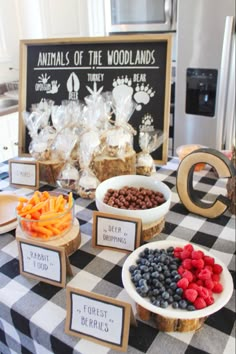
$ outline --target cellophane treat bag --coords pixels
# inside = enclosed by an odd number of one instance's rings
[[[155,172],[155,164],[151,154],[153,152],[158,148],[160,147],[163,142],[164,138],[164,135],[162,131],[154,129],[150,131],[144,129],[139,132],[139,144],[141,151],[142,152],[137,153],[136,160],[136,172],[138,175],[142,175],[149,176],[154,172]]]

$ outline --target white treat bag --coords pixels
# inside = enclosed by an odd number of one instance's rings
[[[105,133],[106,140],[104,150],[106,155],[113,157],[123,158],[127,152],[133,150],[133,136],[137,133],[128,122],[135,109],[136,103],[133,101],[131,96],[125,96],[119,95],[112,98],[112,107],[115,117],[115,121],[110,122],[114,124]]]
[[[93,155],[99,150],[100,146],[100,139],[99,132],[94,130],[90,130],[83,133],[80,137],[80,148],[79,150],[80,156],[79,160],[81,169],[79,172],[79,177],[77,187],[77,191],[79,195],[83,198],[94,199],[96,189],[100,182],[99,181],[91,169],[90,164],[92,160]]]
[[[155,166],[153,158],[152,159],[151,153],[155,151],[156,149],[160,147],[164,140],[164,135],[162,131],[161,130],[157,130],[153,129],[155,130],[141,130],[139,133],[139,145],[142,151],[137,154],[136,159],[136,170],[137,174],[146,175],[148,176],[152,174],[155,170]]]

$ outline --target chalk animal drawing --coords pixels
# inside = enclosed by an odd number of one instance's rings
[[[154,121],[153,117],[148,113],[147,114],[146,113],[142,119],[140,127],[139,125],[139,130],[142,131],[140,130],[149,131],[153,131],[154,129],[153,123]]]
[[[103,86],[101,86],[98,90],[97,87],[97,83],[98,82],[94,81],[93,86],[93,88],[91,88],[88,86],[86,86],[87,89],[92,96],[96,96],[100,94],[102,92],[103,88]]]
[[[124,99],[129,96],[133,96],[133,98],[137,104],[136,109],[136,110],[140,111],[141,110],[143,105],[147,105],[150,101],[151,98],[155,95],[155,91],[147,84],[142,83],[136,85],[135,90],[132,86],[132,80],[126,76],[117,77],[116,79],[113,79],[113,89],[112,91],[114,99],[117,100]]]
[[[69,77],[67,81],[67,88],[69,95],[69,99],[73,100],[77,100],[78,98],[78,92],[80,88],[80,81],[77,75],[73,72],[72,72]]]
[[[57,84],[57,80],[53,80],[52,82],[51,80],[51,89],[47,91],[46,92],[46,93],[50,93],[53,94],[57,93],[60,86],[60,84]]]
[[[140,111],[142,108],[142,104],[146,105],[147,104],[149,103],[151,96],[152,98],[155,94],[155,91],[151,90],[153,89],[149,87],[149,84],[146,85],[145,86],[143,82],[140,86],[138,83],[134,91],[136,91],[133,97],[138,104],[136,108],[136,110]]]
[[[121,79],[118,75],[117,79],[113,79],[113,84],[112,84],[114,88],[113,87],[112,93],[115,101],[125,100],[128,96],[132,96],[134,91],[131,85],[132,85],[132,81],[126,76],[122,76]]]
[[[38,82],[44,84],[46,84],[50,78],[50,76],[47,76],[47,73],[43,74],[42,73],[39,77],[38,75]]]

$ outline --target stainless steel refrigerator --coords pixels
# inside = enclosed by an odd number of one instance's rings
[[[235,16],[235,0],[178,0],[176,43],[176,73],[174,131],[174,149],[180,145],[198,143],[208,147],[219,149],[230,149],[235,141]]]

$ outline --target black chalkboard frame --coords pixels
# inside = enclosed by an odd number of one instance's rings
[[[149,80],[155,80],[151,86],[145,82],[136,82],[136,87],[134,91],[137,95],[139,89],[146,98],[141,100],[141,109],[147,107],[152,103],[151,112],[143,110],[142,115],[138,117],[137,121],[139,124],[130,120],[131,125],[138,131],[143,122],[148,125],[152,126],[156,129],[162,130],[165,138],[162,144],[157,150],[152,153],[153,158],[157,164],[166,164],[168,157],[169,125],[170,107],[171,69],[172,34],[167,33],[164,34],[144,34],[118,35],[102,37],[57,38],[46,39],[20,40],[20,81],[19,104],[19,143],[18,152],[19,156],[30,156],[28,151],[30,139],[28,134],[28,130],[24,123],[23,116],[23,112],[30,110],[30,104],[37,103],[41,100],[30,102],[32,91],[33,91],[31,86],[33,73],[33,62],[31,54],[40,49],[49,52],[51,48],[58,48],[69,52],[76,49],[78,53],[86,49],[86,50],[103,51],[114,48],[114,51],[122,50],[133,54],[136,53],[136,57],[131,57],[130,62],[137,59],[138,48],[145,48],[142,52],[148,52],[151,64],[145,65],[146,69],[141,64],[136,71],[140,71],[139,75],[133,74],[133,78],[136,76],[145,78],[151,72],[149,76]],[[99,60],[90,57],[91,65],[83,68],[85,74],[100,71]],[[44,67],[41,73],[37,71],[37,78],[43,81],[47,67]],[[122,78],[124,66],[120,65],[114,65],[116,73],[122,72]],[[65,66],[69,60],[68,56],[64,55],[64,58],[58,58]],[[78,54],[77,57],[77,65],[82,65],[76,69],[83,67],[81,59]],[[138,144],[137,135],[134,148],[136,152],[140,151]],[[60,82],[59,77],[55,76],[55,69],[54,74],[54,81]],[[54,99],[54,97],[47,95],[44,98]],[[152,65],[154,61],[158,64],[164,67]],[[112,85],[110,89],[106,87],[105,91],[111,91]],[[156,112],[158,112],[158,119],[154,116]],[[99,82],[98,89],[104,82]],[[127,69],[128,77],[132,76]],[[160,55],[162,62],[159,61],[158,54]],[[155,85],[159,85],[156,90],[160,92],[155,91]],[[58,70],[59,74],[64,70]],[[84,86],[88,87],[88,81]],[[55,104],[60,104],[60,102],[55,102]],[[162,98],[158,101],[161,94]],[[111,72],[114,66],[111,66]],[[93,87],[91,82],[89,86]],[[90,94],[87,92],[84,96]],[[154,100],[155,94],[157,98]],[[94,59],[96,62],[94,66]],[[62,99],[69,99],[65,97]]]

